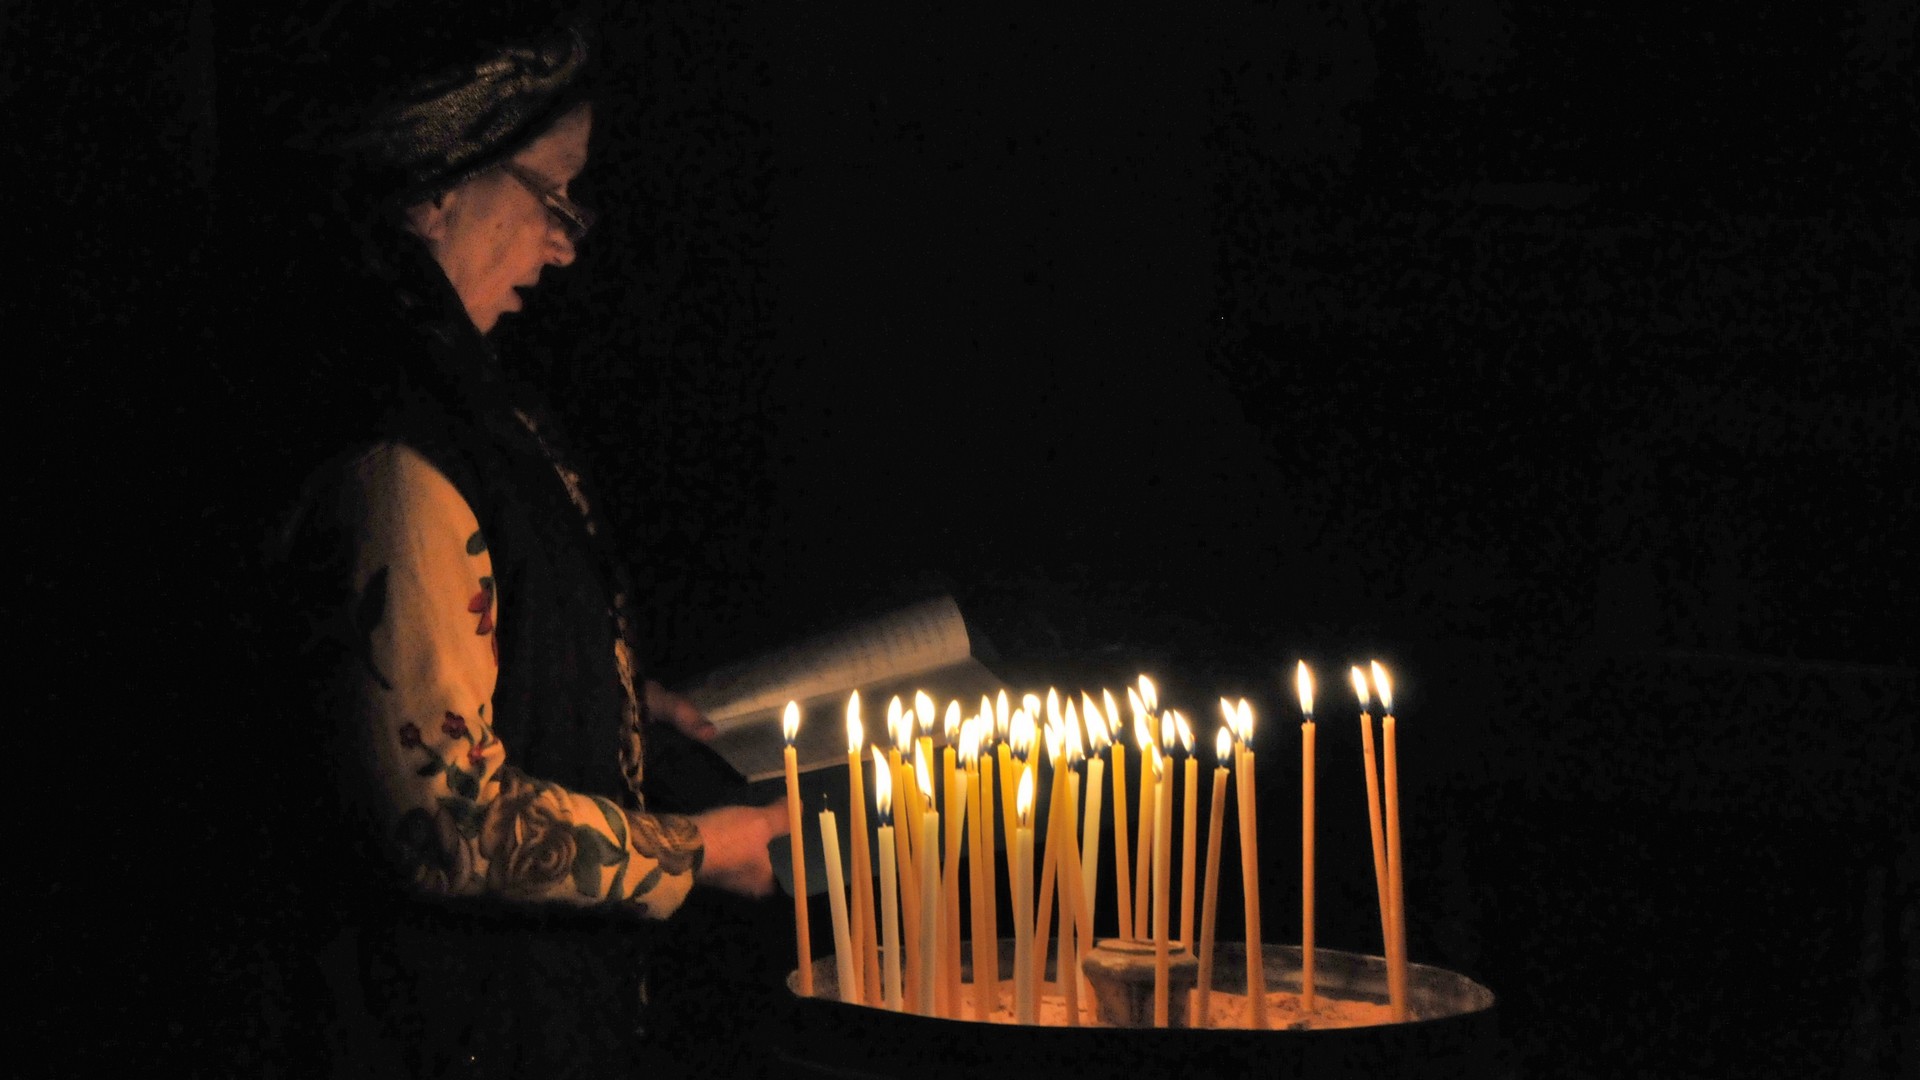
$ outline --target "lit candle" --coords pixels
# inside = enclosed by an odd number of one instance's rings
[[[1063,831],[1063,855],[1060,873],[1063,907],[1058,969],[1069,1026],[1079,1026],[1079,987],[1082,967],[1075,959],[1083,956],[1091,936],[1091,915],[1082,887],[1083,873],[1076,830],[1079,801],[1079,777],[1077,766],[1084,755],[1079,733],[1079,722],[1070,701],[1065,710],[1064,741],[1066,745],[1067,811]]]
[[[866,794],[864,776],[864,727],[861,717],[859,694],[856,689],[850,695],[846,709],[850,804],[850,836],[852,860],[852,930],[855,953],[859,960],[860,1001],[867,1004],[876,1004],[879,994],[878,949],[876,939],[871,856],[866,815]]]
[[[1088,742],[1087,771],[1085,786],[1086,807],[1081,848],[1082,860],[1082,889],[1087,911],[1086,939],[1082,947],[1092,947],[1099,858],[1099,836],[1102,807],[1105,760],[1099,755],[1110,745],[1106,724],[1090,695],[1083,694],[1083,720],[1086,726]]]
[[[1110,734],[1114,736],[1111,743],[1115,865],[1116,899],[1118,918],[1116,936],[1123,939],[1134,936],[1131,876],[1129,865],[1130,852],[1126,773],[1124,744],[1119,735],[1119,721],[1111,695],[1103,691],[1103,699],[1106,706]]]
[[[1154,809],[1153,880],[1153,936],[1155,952],[1154,1022],[1156,1027],[1169,1027],[1170,993],[1169,977],[1170,961],[1169,921],[1168,917],[1171,777],[1168,773],[1169,760],[1155,746],[1151,748],[1152,768],[1158,779]]]
[[[847,907],[840,856],[836,817],[831,810],[822,810],[819,819],[828,883],[829,901],[834,934],[836,966],[839,983],[840,1001],[857,1004],[859,1000],[856,959],[852,949]]]
[[[1393,1020],[1398,1022],[1407,1020],[1407,966],[1402,862],[1396,752],[1396,720],[1393,712],[1391,683],[1385,668],[1376,661],[1372,663],[1373,680],[1381,699],[1384,764],[1385,810],[1392,951],[1388,956],[1390,1004]]]
[[[899,922],[895,838],[892,822],[892,775],[875,747],[872,751],[874,758],[876,785],[875,801],[879,824],[878,841],[880,856],[881,909],[884,945],[883,1005],[888,1009],[900,1012],[902,1005],[900,926]]]
[[[996,778],[993,753],[983,751],[979,756],[980,771],[976,783],[979,801],[976,817],[981,847],[977,851],[982,887],[982,900],[986,966],[984,971],[976,965],[975,977],[977,982],[984,976],[986,987],[984,997],[989,1011],[998,1005],[998,925],[997,905],[998,869],[996,861],[995,790]],[[989,712],[984,713],[981,735],[983,741],[990,738],[994,723]],[[1005,844],[1010,851],[1012,844],[1009,835]]]
[[[1065,770],[1061,767],[1064,751],[1058,723],[1049,723],[1044,731],[1050,769],[1048,830],[1043,843],[1044,849],[1037,907],[1035,950],[1036,982],[1042,982],[1052,924],[1055,876],[1060,870],[1061,845],[1059,839],[1065,820]],[[1062,914],[1066,915],[1063,890]]]
[[[1178,939],[1188,951],[1195,948],[1194,923],[1197,853],[1197,758],[1194,752],[1192,730],[1183,714],[1174,711],[1175,728],[1185,757],[1182,812],[1182,840],[1183,856],[1181,894],[1181,932]]]
[[[811,996],[813,992],[809,918],[801,810],[795,742],[800,719],[797,702],[789,701],[783,714],[784,768],[786,781],[797,944],[799,982],[801,996]]]
[[[1370,693],[1366,675],[1358,666],[1350,668],[1350,676],[1359,704],[1372,853],[1376,880],[1376,891],[1383,945],[1383,956],[1387,961],[1391,980],[1393,948],[1393,937],[1388,890],[1388,877],[1378,775],[1369,703]]]
[[[1239,782],[1239,806],[1242,842],[1243,888],[1245,911],[1248,993],[1251,1010],[1251,1026],[1258,1031],[1267,1027],[1266,983],[1264,977],[1264,957],[1261,939],[1261,923],[1257,829],[1257,803],[1255,795],[1256,758],[1251,746],[1253,718],[1250,704],[1243,698],[1238,702],[1236,713],[1240,725]]]
[[[1301,993],[1303,1009],[1311,1013],[1315,1003],[1315,725],[1313,721],[1313,683],[1311,673],[1303,661],[1298,661],[1296,673],[1296,688],[1303,717],[1302,738],[1302,942]]]
[[[1232,746],[1231,732],[1223,725],[1216,738],[1217,766],[1213,773],[1204,893],[1198,961],[1199,965],[1194,1022],[1195,1027],[1210,1027],[1210,1006],[1220,857],[1225,801],[1230,775],[1226,765]]]
[[[1016,796],[1015,856],[1013,878],[1013,912],[1015,935],[1014,977],[1015,981],[1015,1015],[1017,1023],[1032,1024],[1036,1018],[1035,988],[1031,958],[1033,927],[1032,864],[1033,848],[1032,814],[1034,798],[1034,778],[1030,768],[1023,766]]]
[[[984,759],[980,752],[986,722],[984,713],[968,723],[963,730],[962,741],[966,749],[969,850],[973,947],[973,979],[976,1020],[985,1022],[994,1007],[997,980],[993,969],[997,961],[994,940],[988,928],[989,905],[994,892],[988,883],[994,862],[986,846],[987,825],[982,806]]]
[[[946,1008],[943,1016],[958,1019],[961,1012],[959,897],[959,873],[962,851],[961,836],[966,820],[966,801],[960,785],[961,775],[957,768],[960,719],[958,701],[950,701],[945,718],[944,733],[948,743],[943,754],[945,817],[945,842],[942,869],[943,900],[941,953],[944,961],[942,972],[946,987]]]
[[[919,872],[920,955],[917,1008],[921,1015],[936,1015],[936,979],[940,966],[938,931],[940,925],[939,840],[940,813],[933,802],[932,769],[929,763],[930,753],[917,752],[915,756],[915,772],[921,794],[928,807],[921,816],[916,868]]]
[[[913,849],[918,836],[917,789],[912,777],[912,719],[904,713],[901,700],[896,694],[889,703],[888,724],[894,743],[890,756],[896,800],[901,813],[897,813],[896,840],[901,913],[904,925],[913,932],[903,934],[903,961],[905,973],[903,1008],[918,1012],[919,970],[922,963],[917,932],[920,916],[919,880]]]
[[[1130,707],[1133,711],[1135,740],[1141,754],[1141,763],[1137,811],[1139,823],[1136,851],[1134,888],[1134,923],[1129,932],[1135,939],[1146,940],[1150,938],[1151,899],[1150,878],[1155,808],[1157,804],[1157,774],[1147,765],[1153,740],[1152,725],[1149,715],[1152,707],[1141,694],[1137,694],[1130,688],[1128,692]],[[1143,687],[1151,687],[1145,676],[1141,676]]]

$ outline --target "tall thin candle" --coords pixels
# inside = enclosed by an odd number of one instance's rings
[[[1374,683],[1381,697],[1384,774],[1389,896],[1393,950],[1388,957],[1390,1005],[1393,1020],[1400,1022],[1408,1019],[1407,990],[1407,965],[1396,742],[1396,719],[1393,711],[1391,684],[1386,670],[1376,660],[1372,665]]]
[[[883,984],[882,1004],[888,1009],[900,1012],[902,1005],[900,923],[899,922],[895,836],[892,820],[892,776],[877,748],[872,749],[874,758],[876,785],[875,799],[878,823],[877,840],[879,848],[883,947]]]
[[[854,949],[859,960],[862,1001],[869,1005],[877,1003],[880,991],[873,891],[873,872],[867,826],[864,772],[864,732],[858,690],[850,694],[846,709],[848,747],[852,905],[852,932]]]
[[[1194,1001],[1194,1027],[1210,1027],[1210,1009],[1220,856],[1225,802],[1230,775],[1226,765],[1232,747],[1231,732],[1223,725],[1216,739],[1217,766],[1213,773],[1204,891],[1198,958],[1199,965],[1197,989]]]
[[[1014,965],[1016,1021],[1023,1024],[1034,1024],[1036,1015],[1036,995],[1031,958],[1033,927],[1033,899],[1032,890],[1034,777],[1030,767],[1022,767],[1016,799],[1015,860],[1013,876],[1013,914],[1015,934],[1015,952]]]
[[[1137,837],[1134,888],[1134,924],[1130,930],[1132,936],[1141,940],[1150,939],[1151,903],[1151,865],[1155,808],[1157,804],[1157,772],[1150,766],[1153,738],[1151,723],[1143,707],[1134,711],[1134,735],[1141,757],[1137,814],[1139,821],[1139,832]],[[1130,706],[1139,697],[1130,691]]]
[[[800,720],[797,702],[788,701],[783,716],[783,735],[785,742],[783,758],[786,784],[797,945],[797,965],[801,996],[813,996],[813,980],[802,821],[795,742]]]
[[[1109,744],[1106,724],[1090,695],[1083,695],[1083,716],[1088,738],[1087,772],[1084,789],[1086,802],[1081,849],[1082,859],[1082,889],[1087,909],[1087,931],[1089,938],[1082,946],[1091,947],[1096,904],[1099,857],[1100,820],[1103,806],[1104,759],[1099,755]]]
[[[1255,792],[1256,757],[1251,745],[1253,718],[1251,706],[1245,699],[1240,699],[1236,710],[1240,724],[1239,799],[1242,842],[1243,890],[1245,909],[1248,994],[1250,1002],[1251,1025],[1256,1031],[1267,1028],[1266,982],[1264,976],[1264,957],[1261,936],[1261,921],[1257,827],[1257,804]]]
[[[1366,790],[1378,909],[1382,931],[1383,955],[1392,971],[1393,934],[1388,891],[1388,879],[1379,785],[1371,716],[1368,708],[1370,697],[1366,673],[1356,666],[1350,669],[1350,676],[1359,702]]]
[[[938,931],[940,925],[939,840],[940,813],[933,801],[932,771],[928,753],[915,753],[915,771],[921,793],[928,807],[921,815],[916,868],[919,873],[919,953],[917,1009],[921,1015],[936,1016],[936,981],[940,966]]]
[[[1313,721],[1313,682],[1311,674],[1304,661],[1299,661],[1296,672],[1296,688],[1303,716],[1302,731],[1302,945],[1301,994],[1303,1010],[1311,1013],[1315,1005],[1315,750],[1316,725]]]
[[[1170,801],[1171,790],[1170,761],[1154,746],[1152,752],[1153,770],[1158,778],[1154,808],[1153,879],[1153,921],[1152,930],[1155,952],[1154,1026],[1164,1028],[1170,1025],[1170,950],[1168,909],[1170,854]]]
[[[852,947],[838,838],[836,817],[831,810],[822,810],[819,817],[834,937],[839,1000],[849,1003],[858,1003],[860,999],[857,962]]]
[[[1194,752],[1192,731],[1184,716],[1176,711],[1174,715],[1177,732],[1185,759],[1182,795],[1182,825],[1181,930],[1179,940],[1187,951],[1195,950],[1194,929],[1195,917],[1197,850],[1197,758]]]

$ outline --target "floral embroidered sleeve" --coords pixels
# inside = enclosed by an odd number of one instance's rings
[[[354,697],[371,746],[385,817],[403,865],[419,887],[449,895],[489,894],[529,901],[633,904],[651,917],[664,917],[680,906],[704,857],[700,835],[690,818],[628,811],[606,798],[583,794],[525,775],[507,764],[508,750],[493,733],[489,708],[498,670],[494,620],[512,617],[495,590],[486,542],[470,507],[443,474],[407,446],[384,445],[357,460],[346,512],[356,526],[354,618],[366,659]]]

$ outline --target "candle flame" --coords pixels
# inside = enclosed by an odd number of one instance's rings
[[[1366,674],[1357,666],[1351,666],[1350,671],[1350,679],[1362,712],[1367,712],[1370,701],[1370,690]]]
[[[1148,711],[1138,692],[1133,687],[1128,687],[1126,691],[1130,714],[1132,715],[1137,726],[1141,717]]]
[[[1063,735],[1068,746],[1069,761],[1076,761],[1083,756],[1080,752],[1083,742],[1081,732],[1081,722],[1074,704],[1069,700],[1064,707]]]
[[[919,733],[924,736],[930,735],[935,721],[935,706],[931,697],[923,691],[916,690],[914,696],[914,706],[913,710],[917,718]]]
[[[1010,712],[1008,695],[1007,690],[1003,689],[998,692],[994,708],[996,740],[1005,744],[1009,738]]]
[[[1224,725],[1218,729],[1216,740],[1216,755],[1219,762],[1224,765],[1228,761],[1232,746],[1232,733],[1228,727]]]
[[[800,712],[797,702],[790,700],[785,707],[783,715],[782,728],[785,743],[789,746],[793,745],[798,731],[800,720]]]
[[[1106,735],[1109,742],[1117,740],[1120,734],[1120,714],[1113,695],[1107,690],[1103,688],[1102,693],[1102,709],[1103,721],[1106,727]]]
[[[1170,709],[1161,713],[1160,734],[1160,746],[1170,752],[1177,736],[1172,713]]]
[[[1141,674],[1138,678],[1139,692],[1145,707],[1149,712],[1156,711],[1158,706],[1157,691],[1154,683],[1146,674]]]
[[[1153,743],[1152,726],[1144,712],[1135,712],[1134,717],[1134,733],[1136,744],[1140,747],[1143,754]]]
[[[1182,712],[1175,711],[1173,715],[1179,739],[1184,753],[1191,755],[1193,750],[1194,742],[1193,732]]]
[[[1028,760],[1035,745],[1036,737],[1035,726],[1032,719],[1023,708],[1014,712],[1009,725],[1009,745],[1014,755],[1024,762]]]
[[[1092,753],[1097,754],[1106,750],[1110,743],[1109,730],[1106,721],[1090,695],[1083,695],[1083,715],[1085,720],[1089,744]]]
[[[894,695],[889,702],[887,713],[887,731],[895,747],[904,753],[910,742],[910,729],[904,720],[904,709],[902,700],[898,695]]]
[[[1022,694],[1021,706],[1037,726],[1043,716],[1041,699],[1035,694],[1031,693]]]
[[[870,747],[874,766],[874,775],[876,780],[875,803],[881,826],[891,824],[892,786],[892,776],[878,747]]]
[[[1373,682],[1378,691],[1383,715],[1392,715],[1393,710],[1391,683],[1386,669],[1377,661],[1371,661]]]
[[[1149,755],[1151,768],[1156,779],[1164,779],[1164,759],[1158,745],[1150,745],[1145,752]]]
[[[1240,743],[1250,748],[1254,724],[1254,717],[1249,701],[1242,697],[1237,703],[1236,712],[1239,728]]]
[[[977,768],[981,746],[984,718],[977,715],[962,723],[960,737],[960,756],[963,767],[969,769]]]
[[[1016,803],[1016,814],[1021,827],[1031,827],[1034,796],[1034,775],[1032,769],[1023,769],[1018,789]]]
[[[1296,675],[1296,688],[1305,722],[1313,723],[1314,683],[1310,670],[1303,660],[1297,662]]]
[[[1062,720],[1062,715],[1060,698],[1056,688],[1050,687],[1047,692],[1045,700],[1045,715],[1049,724],[1058,725]]]
[[[914,755],[914,767],[917,784],[924,798],[928,799],[928,809],[934,809],[933,802],[933,782],[927,754],[922,753],[917,746]]]
[[[943,719],[943,733],[948,744],[953,744],[957,741],[961,725],[961,708],[957,700],[950,700]]]
[[[1058,769],[1063,761],[1065,750],[1065,741],[1060,725],[1049,722],[1045,728],[1044,739],[1048,755],[1048,761],[1051,767]]]
[[[982,723],[981,746],[987,745],[992,740],[993,714],[993,706],[989,697],[983,694],[980,700],[979,717]]]
[[[864,741],[864,726],[862,722],[858,690],[851,692],[846,711],[846,724],[849,752],[856,752]]]

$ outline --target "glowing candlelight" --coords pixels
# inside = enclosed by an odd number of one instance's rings
[[[1184,715],[1175,710],[1173,716],[1181,749],[1185,758],[1182,811],[1182,823],[1181,928],[1179,939],[1187,950],[1195,949],[1194,923],[1197,853],[1197,758],[1194,752],[1194,734]]]
[[[1229,783],[1229,773],[1226,764],[1233,745],[1229,728],[1222,726],[1216,738],[1217,766],[1213,773],[1204,893],[1198,960],[1199,966],[1193,1027],[1207,1027],[1210,1023],[1209,1009],[1212,978],[1220,856],[1225,800]]]
[[[813,981],[803,835],[796,752],[794,744],[800,723],[798,702],[788,701],[783,715],[782,730],[785,744],[783,756],[787,795],[790,844],[795,912],[800,993],[804,996],[813,995]]]
[[[1054,896],[1055,876],[1060,870],[1060,847],[1059,838],[1064,821],[1065,771],[1062,767],[1063,743],[1058,724],[1050,722],[1045,729],[1045,740],[1050,771],[1048,829],[1043,844],[1044,851],[1037,906],[1035,947],[1036,983],[1041,982],[1050,938]]]
[[[988,927],[988,907],[994,892],[988,883],[993,862],[985,847],[987,831],[981,800],[983,792],[981,742],[990,719],[991,704],[983,699],[983,712],[962,725],[963,762],[965,766],[971,900],[973,973],[975,1020],[986,1021],[996,1001],[995,948]]]
[[[1102,715],[1090,696],[1083,694],[1082,717],[1086,726],[1088,742],[1087,771],[1085,786],[1086,807],[1081,848],[1083,858],[1082,873],[1082,889],[1087,911],[1087,939],[1084,943],[1088,948],[1092,945],[1100,847],[1099,840],[1105,761],[1100,755],[1109,745],[1108,731]]]
[[[919,877],[913,851],[918,835],[917,791],[912,778],[912,717],[906,712],[901,698],[896,694],[888,704],[888,726],[894,745],[890,753],[890,761],[899,819],[905,827],[895,826],[901,912],[904,925],[917,930],[920,917]],[[905,968],[903,1008],[917,1011],[921,957],[917,933],[903,936],[903,961]]]
[[[1407,968],[1404,902],[1396,748],[1396,721],[1393,710],[1391,683],[1386,670],[1377,660],[1371,664],[1374,685],[1381,699],[1388,876],[1388,893],[1391,927],[1392,951],[1388,955],[1390,1004],[1394,1021],[1407,1020]]]
[[[1261,931],[1257,826],[1257,803],[1255,793],[1256,757],[1251,745],[1253,716],[1250,704],[1243,698],[1237,704],[1235,713],[1239,729],[1240,751],[1238,757],[1239,783],[1239,806],[1242,842],[1243,888],[1245,911],[1248,994],[1251,1007],[1251,1026],[1256,1030],[1264,1030],[1267,1025],[1266,987]]]
[[[945,733],[949,744],[943,755],[945,814],[945,843],[942,867],[943,900],[942,935],[943,974],[946,990],[946,1016],[958,1019],[961,1011],[959,897],[959,874],[962,850],[961,835],[966,822],[966,801],[963,788],[964,776],[958,768],[960,733],[960,710],[957,702],[950,702],[945,719]]]
[[[1023,766],[1016,797],[1015,866],[1013,877],[1013,915],[1015,926],[1015,952],[1014,965],[1016,1022],[1030,1024],[1035,1022],[1035,988],[1031,958],[1033,926],[1032,865],[1033,842],[1032,815],[1034,796],[1034,780],[1032,770]]]
[[[1153,934],[1155,957],[1154,1025],[1163,1028],[1170,1025],[1170,949],[1168,916],[1171,777],[1168,773],[1168,760],[1155,745],[1151,750],[1152,769],[1157,778],[1154,811],[1153,877]]]
[[[915,772],[920,792],[927,808],[921,815],[916,867],[919,874],[919,952],[917,1011],[923,1015],[936,1015],[935,989],[940,963],[938,929],[940,925],[939,838],[940,813],[933,801],[933,784],[929,753],[916,751]]]
[[[1132,892],[1131,887],[1129,827],[1124,743],[1118,736],[1120,729],[1118,716],[1111,694],[1102,690],[1111,741],[1112,774],[1116,897],[1118,920],[1116,936],[1123,939],[1134,935]]]
[[[856,959],[852,949],[847,907],[840,856],[836,817],[831,810],[822,810],[819,817],[828,883],[829,900],[835,944],[835,954],[840,1000],[857,1004],[859,1000]]]
[[[1301,993],[1303,1009],[1311,1013],[1315,1002],[1315,752],[1316,726],[1313,720],[1313,682],[1311,674],[1304,662],[1299,660],[1296,671],[1296,689],[1303,717],[1302,730],[1302,944]]]
[[[901,948],[894,832],[892,821],[892,775],[875,747],[873,751],[876,785],[875,798],[878,822],[878,844],[880,852],[880,868],[882,923],[884,947],[883,1004],[888,1009],[900,1011],[902,1007]]]
[[[859,695],[856,689],[850,694],[846,709],[850,804],[850,836],[852,860],[852,931],[854,950],[859,962],[859,1000],[868,1004],[876,1003],[879,995],[878,949],[876,940],[871,855],[867,829],[863,747],[865,742]]]
[[[1366,674],[1355,665],[1350,670],[1350,677],[1359,703],[1371,843],[1376,881],[1376,894],[1382,932],[1383,955],[1387,960],[1391,985],[1394,949],[1387,866],[1379,784],[1371,717],[1369,710],[1370,693]]]
[[[1135,939],[1146,940],[1150,937],[1151,899],[1150,878],[1153,837],[1153,816],[1157,802],[1157,772],[1148,767],[1149,751],[1154,742],[1149,709],[1144,697],[1129,688],[1128,695],[1133,717],[1135,741],[1141,756],[1141,765],[1137,811],[1139,826],[1135,856],[1134,900],[1134,922],[1129,932]],[[1140,677],[1144,686],[1151,686],[1144,675]]]

